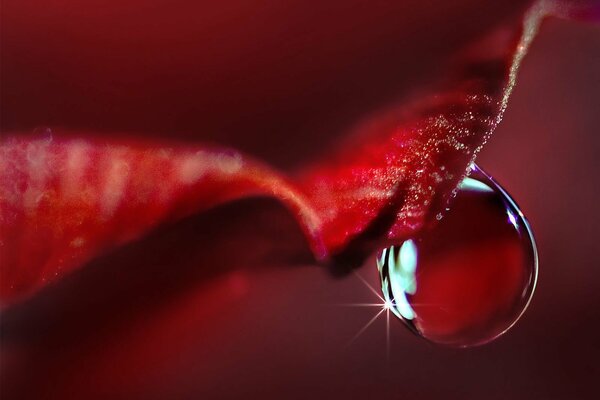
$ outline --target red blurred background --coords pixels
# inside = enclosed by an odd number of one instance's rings
[[[600,279],[594,250],[599,231],[598,184],[600,77],[600,27],[552,19],[545,24],[525,61],[505,118],[477,162],[509,190],[529,218],[537,238],[540,255],[540,281],[530,309],[512,331],[492,344],[468,350],[445,349],[415,338],[396,321],[392,321],[390,355],[386,354],[385,319],[380,318],[355,340],[347,344],[375,314],[373,309],[337,306],[378,300],[355,275],[337,278],[313,263],[293,218],[273,201],[251,200],[235,203],[163,228],[143,240],[106,255],[27,302],[2,312],[2,398],[336,398],[387,397],[413,399],[453,398],[468,399],[596,399],[600,352]],[[360,118],[443,74],[443,59],[491,27],[521,12],[520,2],[436,1],[337,1],[321,3],[231,0],[212,5],[175,1],[129,1],[119,5],[96,1],[2,1],[1,80],[2,132],[48,126],[214,141],[235,146],[283,168],[294,168],[334,146],[346,130]],[[377,287],[375,261],[357,271]]]

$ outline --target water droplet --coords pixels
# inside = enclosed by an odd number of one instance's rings
[[[381,279],[383,294],[393,313],[398,317],[415,333],[433,342],[461,347],[477,345],[491,341],[506,332],[521,316],[527,307],[534,290],[537,276],[537,252],[531,230],[527,221],[516,204],[504,190],[478,167],[474,166],[470,176],[464,179],[450,210],[435,226],[417,236],[384,250],[377,261]]]

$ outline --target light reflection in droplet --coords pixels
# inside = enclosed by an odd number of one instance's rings
[[[464,179],[450,211],[433,228],[396,246],[383,250],[377,261],[381,279],[383,296],[391,305],[390,310],[414,332],[434,342],[463,347],[487,343],[507,331],[521,316],[529,303],[534,290],[537,276],[537,251],[529,225],[516,204],[504,190],[475,165],[470,176]]]

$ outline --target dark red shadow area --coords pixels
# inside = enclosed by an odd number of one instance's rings
[[[58,395],[53,392],[56,382],[82,373],[80,361],[87,360],[83,370],[98,368],[97,363],[111,347],[108,343],[127,335],[127,331],[140,325],[159,331],[159,348],[127,349],[117,357],[119,361],[104,372],[107,376],[93,374],[92,381],[97,380],[98,397],[103,397],[103,383],[121,375],[123,380],[129,375],[144,377],[162,364],[155,362],[142,364],[144,353],[172,353],[175,347],[193,345],[201,336],[179,344],[159,318],[166,318],[165,309],[175,314],[180,313],[177,304],[189,296],[196,297],[192,320],[203,319],[195,329],[213,325],[217,314],[237,300],[247,289],[247,274],[264,273],[281,264],[288,268],[312,262],[312,255],[293,217],[273,200],[250,199],[223,206],[177,224],[160,228],[144,239],[122,247],[99,258],[55,285],[49,287],[30,300],[4,311],[1,322],[3,357],[3,391],[7,396],[37,398]],[[35,377],[36,385],[30,385],[30,377]],[[81,396],[90,396],[86,387]]]
[[[343,133],[361,118],[418,88],[440,70],[448,56],[501,21],[516,16],[526,7],[527,1],[483,2],[472,0],[448,3],[442,0],[388,2],[356,0],[318,2],[262,0],[228,0],[220,2],[156,1],[129,0],[108,7],[103,1],[41,1],[27,2],[8,0],[3,2],[2,33],[2,131],[25,131],[41,126],[99,132],[135,132],[148,136],[210,141],[234,147],[279,166],[294,166],[310,157],[329,153]]]

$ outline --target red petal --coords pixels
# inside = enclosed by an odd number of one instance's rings
[[[410,107],[392,107],[390,111],[374,117],[358,128],[358,144],[345,146],[338,156],[309,168],[295,186],[271,169],[237,152],[194,146],[176,147],[156,144],[57,138],[53,139],[16,137],[3,140],[0,161],[1,216],[3,223],[1,235],[1,295],[3,301],[10,301],[46,284],[107,249],[133,240],[161,223],[178,219],[232,199],[253,195],[271,195],[279,199],[293,211],[307,236],[315,255],[321,259],[350,252],[357,258],[387,241],[398,241],[414,232],[443,212],[474,156],[500,120],[514,82],[517,68],[548,6],[538,5],[531,10],[523,22],[494,33],[461,56],[462,63],[442,90],[427,96],[420,95],[421,101]]]
[[[0,291],[3,300],[10,300],[44,285],[85,262],[104,250],[133,240],[161,223],[178,219],[232,199],[253,195],[268,195],[278,197],[294,212],[317,253],[324,253],[319,234],[319,218],[302,194],[274,171],[235,151],[205,147],[156,145],[145,143],[95,141],[86,139],[15,137],[4,141],[0,148],[0,217],[3,225],[0,234]]]

